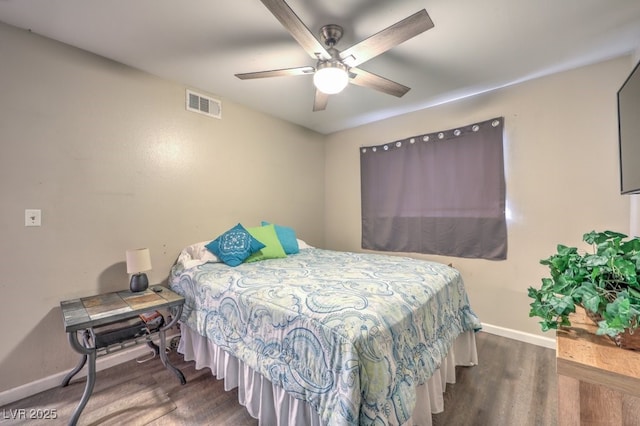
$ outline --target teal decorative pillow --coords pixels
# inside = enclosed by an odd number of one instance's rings
[[[259,241],[264,244],[264,247],[257,252],[249,256],[246,260],[246,262],[251,262],[268,259],[281,258],[286,257],[286,254],[278,238],[274,225],[269,224],[265,226],[250,228],[247,229],[250,234]]]
[[[237,225],[219,236],[205,246],[210,251],[226,264],[230,266],[236,266],[242,263],[252,254],[257,252],[266,246],[256,239],[239,223]]]
[[[274,225],[277,236],[286,254],[294,254],[299,252],[299,247],[296,234],[293,228],[279,225]],[[270,223],[263,221],[262,224],[264,226]]]

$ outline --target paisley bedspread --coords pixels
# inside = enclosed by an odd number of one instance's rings
[[[427,381],[446,355],[456,337],[463,332],[480,329],[480,322],[471,309],[461,276],[458,271],[443,264],[403,257],[361,253],[341,252],[310,248],[284,258],[242,264],[234,268],[221,263],[206,263],[186,268],[180,261],[172,269],[169,283],[172,289],[186,297],[182,321],[297,398],[308,401],[327,425],[401,425],[410,417],[415,405],[415,387]]]

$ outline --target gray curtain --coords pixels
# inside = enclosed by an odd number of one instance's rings
[[[503,146],[503,131],[504,121],[502,117],[454,129],[417,136],[381,145],[360,148],[362,213],[362,247],[366,249],[399,252],[411,252],[496,260],[507,259],[507,231],[505,215],[505,188]]]

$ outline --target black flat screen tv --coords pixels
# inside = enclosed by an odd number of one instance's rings
[[[621,194],[636,194],[640,193],[640,62],[639,62],[624,83],[617,93],[618,109],[619,145],[620,167],[620,180]]]

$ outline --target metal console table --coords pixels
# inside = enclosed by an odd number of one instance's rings
[[[159,338],[159,353],[161,361],[166,368],[176,374],[182,385],[186,384],[186,380],[181,371],[171,364],[166,355],[166,331],[175,325],[181,316],[185,298],[165,287],[159,286],[153,286],[145,291],[135,293],[128,291],[123,291],[64,301],[60,302],[65,327],[71,347],[82,356],[79,362],[63,379],[62,387],[67,386],[71,380],[84,366],[89,360],[86,384],[82,397],[70,420],[69,425],[75,426],[92,393],[96,377],[96,358],[141,343],[151,342],[151,338],[154,334],[144,336],[119,342],[116,348],[110,347],[96,347],[95,341],[94,328],[99,326],[133,318],[145,312],[161,309],[168,309],[172,315],[172,320],[157,331]],[[82,337],[82,344],[79,338],[79,333]]]

